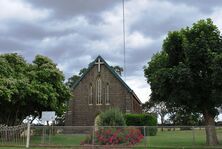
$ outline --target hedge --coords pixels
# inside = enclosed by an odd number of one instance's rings
[[[157,118],[156,116],[149,114],[150,115],[146,114],[125,114],[125,117],[124,115],[126,122],[127,126],[154,126],[154,127],[146,127],[146,134],[143,135],[148,136],[155,136],[157,132],[157,127],[156,128],[155,126],[157,126]],[[144,133],[144,131],[141,132]]]

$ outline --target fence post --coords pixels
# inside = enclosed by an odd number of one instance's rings
[[[29,148],[30,138],[30,123],[28,121],[27,128],[27,135],[26,144],[26,148]]]
[[[144,133],[145,145],[146,148],[147,144],[147,138],[145,138],[149,135],[146,135],[146,127],[144,125]]]
[[[92,145],[94,146],[95,141],[94,143],[95,140],[94,139],[95,135],[94,137],[95,126],[93,126],[93,130],[92,139]]]
[[[192,129],[193,139],[193,145],[195,145],[195,130],[193,125]]]

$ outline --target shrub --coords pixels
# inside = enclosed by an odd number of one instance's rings
[[[144,134],[143,130],[142,132],[143,134],[147,136],[147,135],[154,136],[156,135],[157,131],[157,117],[152,115],[142,114],[126,114],[125,117],[126,122],[127,126],[152,126],[150,127],[146,127],[146,134]]]
[[[137,143],[142,142],[140,141],[144,138],[143,134],[142,134],[140,129],[139,129],[132,128],[128,129],[128,132],[126,136],[126,139],[129,145],[133,145]]]
[[[96,143],[103,145],[120,144],[125,143],[124,134],[124,133],[121,129],[111,128],[107,128],[103,129],[99,129],[97,132],[96,130]]]
[[[110,128],[102,128],[95,132],[95,144],[104,145],[116,145],[120,144],[133,145],[138,143],[141,142],[144,137],[141,132],[140,129],[137,129],[133,127],[127,128],[126,129],[120,128],[114,128],[108,127]],[[91,144],[92,140],[92,134],[91,136],[87,136],[87,137],[82,143],[81,141],[81,145],[87,144]]]
[[[126,126],[126,122],[125,121],[124,116],[120,110],[118,109],[110,109],[106,111],[101,113],[99,116],[99,120],[97,121],[96,122],[98,126]]]
[[[140,129],[136,129],[135,127],[126,127],[128,128],[122,127],[115,127],[118,126],[126,126],[126,121],[125,123],[124,115],[117,109],[110,109],[100,114],[99,117],[96,118],[96,126],[100,126],[97,128],[96,127],[95,136],[95,144],[104,145],[113,145],[122,144],[133,145],[140,142],[143,138],[143,134],[142,134]],[[81,145],[87,144],[91,144],[93,135],[92,134],[86,138],[82,143],[81,141]],[[107,127],[101,127],[103,126],[109,126]],[[111,126],[116,126],[114,127],[109,127]]]

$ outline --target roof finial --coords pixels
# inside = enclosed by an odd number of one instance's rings
[[[101,61],[100,57],[98,57],[98,61],[94,63],[98,65],[98,72],[100,72],[101,68],[101,64],[103,64],[105,63]]]

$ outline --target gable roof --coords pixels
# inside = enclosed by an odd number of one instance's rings
[[[72,89],[75,89],[78,85],[80,82],[92,68],[98,60],[99,58],[103,63],[104,61],[104,64],[109,71],[113,74],[116,79],[120,81],[122,85],[126,88],[128,92],[130,92],[139,103],[142,104],[142,103],[135,93],[134,92],[122,79],[115,71],[114,69],[110,67],[104,59],[99,55],[94,61],[90,63],[89,67],[87,69],[82,75],[78,81],[76,81],[76,82],[72,87]]]

